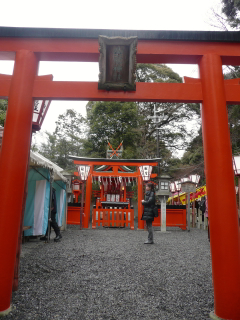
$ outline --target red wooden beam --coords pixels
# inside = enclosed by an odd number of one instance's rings
[[[223,64],[236,65],[240,65],[240,43],[187,41],[151,40],[142,40],[138,40],[137,62],[140,63],[198,63],[200,58],[204,55],[213,52],[221,56]],[[49,39],[39,38],[28,38],[0,37],[0,47],[3,54],[0,54],[0,59],[13,59],[15,51],[24,50],[28,50],[36,52],[40,61],[68,61],[91,62],[98,62],[99,58],[98,45],[98,39],[87,39],[53,38]]]
[[[66,100],[100,101],[119,101],[166,102],[201,102],[202,98],[201,88],[201,84],[164,83],[136,83],[136,91],[122,92],[124,91],[114,91],[98,90],[98,82],[78,82],[54,81],[49,83],[37,81],[34,87],[33,96],[37,99]]]
[[[136,92],[130,92],[97,90],[98,82],[92,82],[50,81],[52,79],[52,75],[48,75],[46,76],[38,76],[35,81],[33,94],[33,98],[37,99],[64,100],[102,101],[137,101],[148,102],[152,101],[159,102],[173,102],[198,103],[202,101],[202,96],[201,79],[197,79],[185,77],[184,78],[185,83],[137,83],[137,88]],[[236,104],[240,102],[240,92],[239,79],[224,80],[227,105],[228,104]],[[7,75],[0,75],[0,98],[8,98],[11,81],[11,76]]]

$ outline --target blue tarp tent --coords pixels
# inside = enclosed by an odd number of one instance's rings
[[[30,155],[30,167],[28,177],[28,193],[24,216],[24,226],[28,226],[31,228],[24,232],[24,236],[33,236],[44,235],[47,229],[48,221],[50,197],[50,190],[51,186],[50,181],[50,176],[53,179],[52,186],[56,191],[57,205],[57,210],[56,219],[59,226],[65,225],[64,218],[65,220],[66,202],[66,183],[67,179],[59,173],[64,169],[59,167],[41,155],[40,154],[31,152]]]
[[[41,235],[46,233],[48,222],[49,203],[50,193],[50,174],[48,169],[44,168],[38,168],[38,172],[34,169],[30,169],[28,176],[28,194],[26,202],[25,212],[24,217],[24,226],[31,226],[31,229],[25,231],[25,236],[37,235]]]

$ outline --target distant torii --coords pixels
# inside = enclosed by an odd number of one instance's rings
[[[108,158],[112,159],[115,154],[117,158],[121,155],[119,154],[122,153],[122,150],[120,150],[119,149],[121,148],[122,149],[122,145],[123,141],[120,143],[116,150],[114,150],[112,146],[108,140],[108,146],[112,149],[112,153],[109,149],[107,152],[107,158]],[[118,149],[119,151],[120,152],[118,153],[117,153]]]

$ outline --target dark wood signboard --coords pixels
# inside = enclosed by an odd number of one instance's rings
[[[137,37],[126,38],[116,37],[111,38],[104,36],[99,36],[99,48],[100,54],[99,67],[100,71],[99,78],[98,89],[109,90],[113,90],[136,91],[136,82],[135,84],[136,76],[135,74],[136,70],[136,61],[137,41]]]

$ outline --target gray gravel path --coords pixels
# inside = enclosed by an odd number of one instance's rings
[[[125,320],[160,319],[165,320],[189,319],[200,320],[209,319],[209,312],[213,310],[213,297],[210,256],[210,249],[206,231],[194,229],[189,232],[171,228],[169,233],[154,232],[155,243],[151,245],[143,245],[148,236],[146,231],[132,231],[126,228],[104,228],[93,230],[79,230],[77,226],[70,226],[67,231],[62,232],[63,238],[58,244],[52,241],[48,244],[35,240],[25,243],[22,248],[21,268],[19,290],[13,294],[12,305],[14,310],[3,320],[48,319],[113,320]]]

